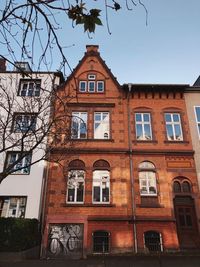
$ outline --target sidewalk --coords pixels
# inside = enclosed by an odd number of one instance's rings
[[[152,256],[148,256],[130,256],[124,257],[126,256],[100,257],[90,257],[84,260],[72,260],[68,259],[64,260],[33,260],[13,261],[11,258],[6,261],[0,261],[0,267],[68,267],[66,266],[73,267],[200,267],[200,255],[172,255]]]

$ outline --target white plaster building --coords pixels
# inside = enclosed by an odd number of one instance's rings
[[[0,119],[4,120],[5,109],[1,105],[3,105],[2,95],[6,92],[14,96],[10,104],[14,110],[12,121],[9,121],[6,136],[7,140],[6,147],[8,147],[9,142],[12,143],[10,138],[14,136],[20,140],[22,131],[26,130],[26,127],[34,127],[49,119],[50,111],[50,101],[49,92],[57,87],[63,80],[63,75],[59,72],[32,72],[28,64],[22,62],[18,63],[20,68],[21,68],[28,73],[28,75],[24,75],[15,67],[14,71],[7,71],[5,61],[0,58],[0,91],[1,97],[0,102]],[[0,184],[0,217],[11,217],[40,218],[43,185],[44,183],[44,179],[45,161],[40,161],[24,169],[17,169],[17,167],[26,166],[27,162],[33,162],[40,158],[44,154],[45,140],[39,148],[34,150],[31,156],[26,156],[14,167],[16,171],[6,177]],[[0,173],[7,166],[18,159],[19,148],[16,145],[0,153]],[[0,150],[2,151],[4,138],[2,129],[0,129]],[[40,103],[40,117],[36,118],[33,112],[38,112],[38,103]],[[4,88],[7,91],[3,92]]]
[[[200,190],[200,75],[192,87],[191,85],[186,91],[185,94],[185,99],[186,103],[190,129],[193,147],[194,152],[194,156],[196,168],[197,175],[199,187]]]

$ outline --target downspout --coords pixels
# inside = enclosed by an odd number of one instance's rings
[[[136,211],[135,204],[135,199],[134,184],[133,165],[132,155],[133,153],[132,145],[131,130],[131,118],[130,103],[130,99],[132,84],[129,83],[128,86],[127,104],[128,122],[128,136],[129,154],[129,161],[130,171],[131,187],[131,191],[132,209],[132,213],[133,227],[134,251],[136,253],[138,252],[137,243],[137,233],[136,222],[135,209]]]
[[[44,237],[45,229],[45,217],[46,213],[45,212],[47,199],[47,189],[49,173],[50,166],[50,162],[48,161],[45,162],[45,167],[43,173],[43,180],[41,194],[42,195],[40,207],[40,211],[41,235],[40,254],[40,258],[42,258],[46,257],[46,250],[44,250],[44,245],[45,235]],[[52,102],[54,105],[54,98],[53,100],[51,95],[50,103],[49,118],[48,118],[50,121],[52,114]],[[47,159],[49,159],[50,155],[50,153],[48,149],[48,135],[47,134],[47,138],[45,150],[47,153]],[[53,77],[52,83],[51,94],[55,89],[55,74]],[[48,153],[47,151],[48,150]]]

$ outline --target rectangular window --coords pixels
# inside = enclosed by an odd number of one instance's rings
[[[182,129],[181,125],[180,114],[176,113],[166,113],[165,115],[165,119],[167,135],[167,139],[170,141],[182,141],[183,139]]]
[[[146,171],[142,171],[140,172],[139,173],[140,190],[140,194],[144,196],[151,195],[157,195],[156,178],[155,174],[154,172]]]
[[[20,80],[20,85],[19,94],[17,95],[22,96],[40,96],[41,82],[41,80]]]
[[[79,84],[79,91],[82,92],[86,92],[87,88],[87,82],[85,81],[80,81]]]
[[[196,106],[195,108],[195,112],[197,125],[199,138],[200,138],[200,106]]]
[[[80,170],[73,170],[68,173],[68,180],[67,185],[68,189],[67,198],[67,202],[74,203],[83,203],[84,191],[84,178],[85,174],[84,171]]]
[[[95,92],[95,82],[93,81],[89,81],[88,84],[88,91],[91,92]]]
[[[26,197],[9,197],[5,196],[0,198],[0,217],[10,217],[23,218],[25,217],[26,201]]]
[[[103,170],[97,170],[93,172],[93,203],[109,203],[110,193],[110,182],[109,171]]]
[[[97,81],[97,92],[104,92],[104,82],[102,81]]]
[[[152,134],[151,125],[150,114],[148,113],[136,113],[135,116],[136,134],[136,139],[139,140],[152,140]]]
[[[74,139],[86,139],[87,137],[87,112],[72,112],[72,126],[71,131],[73,140]]]
[[[94,138],[97,139],[109,139],[110,137],[110,123],[109,112],[95,112],[94,115]]]
[[[7,167],[12,166],[11,170],[13,173],[11,174],[28,174],[30,173],[30,169],[31,159],[32,156],[29,154],[26,155],[25,153],[15,152],[7,152],[7,157],[6,168],[9,168]],[[20,159],[22,160],[19,160]]]
[[[94,74],[89,74],[88,76],[88,80],[95,80],[96,79],[96,75]]]
[[[34,131],[36,128],[36,115],[34,114],[23,114],[19,113],[21,114],[15,114],[14,117],[14,122],[13,131],[16,132],[21,132]]]

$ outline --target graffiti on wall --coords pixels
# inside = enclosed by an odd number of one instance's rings
[[[83,225],[81,224],[59,224],[55,225],[50,225],[48,240],[48,252],[49,256],[54,257],[71,256],[75,255],[77,256],[81,256],[82,252],[83,242]]]

